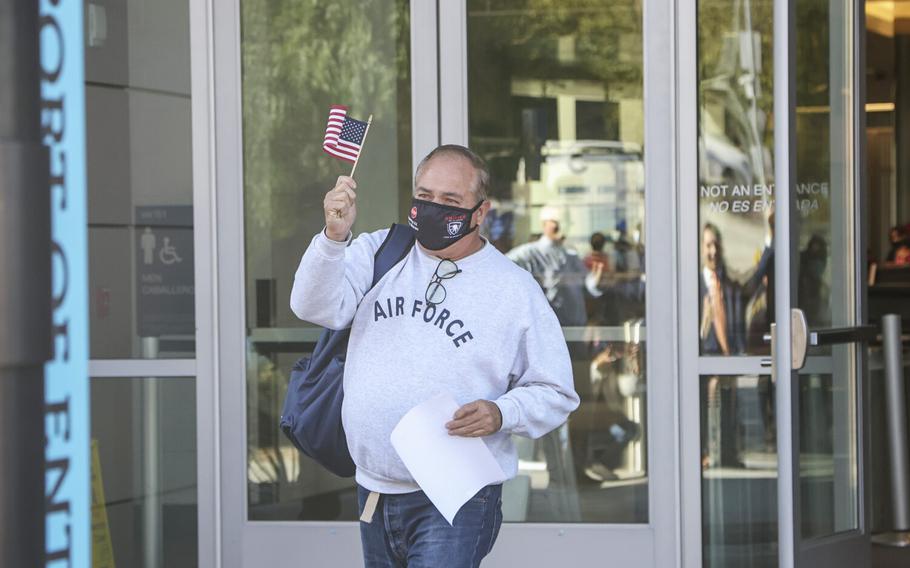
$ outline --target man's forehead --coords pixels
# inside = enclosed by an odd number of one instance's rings
[[[433,158],[422,168],[416,181],[416,188],[430,191],[463,195],[471,191],[475,180],[476,173],[472,165],[466,160],[459,156],[440,155]]]
[[[465,157],[455,154],[441,154],[435,156],[425,163],[421,173],[424,174],[433,171],[437,173],[456,174],[468,175],[472,178],[475,173],[474,167]]]

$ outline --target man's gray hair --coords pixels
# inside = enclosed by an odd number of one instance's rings
[[[462,157],[466,160],[474,167],[476,174],[474,186],[472,189],[479,202],[488,198],[488,191],[490,183],[490,174],[486,162],[477,154],[468,148],[460,145],[452,144],[448,144],[437,147],[421,160],[416,169],[415,176],[415,190],[417,180],[426,164],[434,158],[443,155],[449,155]]]

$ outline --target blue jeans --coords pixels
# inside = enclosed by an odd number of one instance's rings
[[[464,505],[454,518],[454,525],[450,525],[422,491],[395,495],[381,494],[371,523],[360,522],[365,568],[459,568],[478,567],[481,561],[491,550],[496,540],[502,521],[501,501],[502,485],[491,485],[482,489]],[[358,486],[359,511],[363,510],[369,491]]]

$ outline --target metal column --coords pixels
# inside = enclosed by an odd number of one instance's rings
[[[798,422],[796,405],[798,400],[798,383],[792,370],[791,321],[790,309],[796,298],[795,279],[791,277],[791,256],[790,235],[797,235],[796,220],[798,216],[792,194],[795,177],[795,83],[794,0],[773,0],[773,62],[774,159],[775,233],[775,325],[772,331],[772,354],[777,384],[776,388],[778,467],[778,552],[780,568],[794,568],[798,542],[799,512],[794,474],[799,463],[795,432]]]
[[[162,535],[161,471],[160,467],[159,380],[154,378],[142,378],[142,396],[143,451],[142,458],[143,492],[145,496],[143,512],[143,555],[145,566],[152,567],[161,566],[163,544]],[[158,359],[160,345],[158,337],[141,337],[142,355],[143,359]]]
[[[40,117],[39,16],[37,3],[12,0],[0,0],[0,277],[4,281],[0,287],[0,566],[40,566],[44,564],[45,541],[44,480],[44,366],[51,354],[51,262],[49,181],[47,153],[41,142]]]
[[[906,396],[903,369],[901,331],[901,319],[899,315],[889,314],[882,317],[882,330],[885,361],[885,382],[888,440],[890,459],[891,494],[893,503],[893,532],[878,535],[873,539],[875,543],[896,546],[910,546],[910,448],[908,444]]]

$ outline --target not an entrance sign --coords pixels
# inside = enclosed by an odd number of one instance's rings
[[[141,206],[136,208],[136,239],[137,333],[143,337],[159,337],[163,335],[195,334],[194,300],[193,216],[191,206]]]

